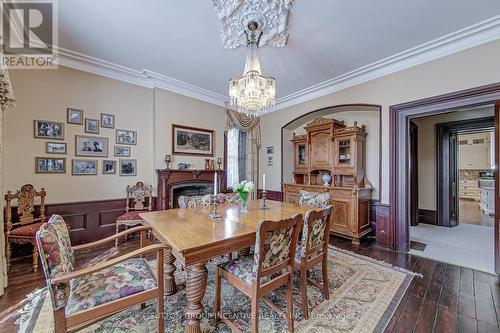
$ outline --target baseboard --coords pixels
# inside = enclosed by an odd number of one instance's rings
[[[420,209],[418,211],[418,223],[423,223],[433,225],[437,225],[437,210]]]

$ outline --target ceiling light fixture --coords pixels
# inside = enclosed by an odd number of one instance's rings
[[[258,46],[263,32],[259,30],[259,24],[255,21],[250,21],[247,26],[248,30],[244,30],[247,38],[247,54],[245,68],[242,76],[230,79],[229,84],[229,95],[231,100],[231,104],[240,112],[250,117],[256,117],[265,114],[271,110],[275,103],[275,78],[262,75],[258,54]]]

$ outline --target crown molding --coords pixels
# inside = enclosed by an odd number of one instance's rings
[[[315,85],[277,99],[273,112],[282,109],[314,99],[421,64],[470,48],[495,40],[500,39],[500,15],[499,15],[473,25],[394,55]],[[61,48],[56,48],[60,65],[149,88],[159,88],[220,106],[226,107],[229,101],[228,97],[147,69],[137,70],[97,58],[88,56],[84,54]]]
[[[139,71],[134,69],[80,53],[62,48],[56,48],[59,65],[72,68],[110,78],[152,89],[157,88],[169,91],[220,106],[224,107],[229,100],[228,97],[188,83],[145,69]]]
[[[418,65],[473,47],[495,40],[500,39],[500,15],[498,15],[465,28],[410,49],[365,66],[315,85],[288,95],[277,99],[276,105],[272,111],[275,111],[308,101],[369,81]]]

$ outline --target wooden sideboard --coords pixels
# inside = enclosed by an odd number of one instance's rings
[[[300,191],[303,190],[310,192],[329,192],[331,196],[330,202],[334,207],[334,212],[331,218],[331,233],[343,237],[351,239],[353,243],[359,244],[361,238],[365,236],[371,232],[370,219],[371,193],[371,188],[359,188],[327,187],[320,185],[290,184],[283,184],[284,194],[284,201],[291,203],[298,204],[300,196]]]

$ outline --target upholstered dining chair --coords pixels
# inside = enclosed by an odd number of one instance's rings
[[[6,203],[5,214],[5,227],[6,253],[7,268],[10,269],[11,259],[11,243],[22,244],[32,244],[33,248],[33,270],[38,271],[38,256],[36,244],[35,235],[39,228],[46,219],[45,212],[45,201],[46,193],[43,186],[40,191],[35,190],[34,186],[30,184],[26,184],[14,193],[9,190],[5,196]],[[34,218],[35,206],[35,199],[40,197],[40,201],[38,217]],[[16,217],[17,222],[13,222],[13,202],[17,200]]]
[[[126,213],[118,217],[116,221],[116,234],[118,234],[121,226],[130,227],[140,225],[142,224],[142,220],[139,215],[139,213],[152,210],[152,197],[153,189],[152,185],[148,186],[144,185],[144,183],[139,181],[134,186],[127,186],[126,190],[127,194],[126,203]],[[115,238],[115,247],[118,247],[118,238]],[[147,200],[147,206],[145,205]]]
[[[295,269],[300,272],[300,286],[301,302],[297,304],[302,308],[305,320],[309,319],[307,288],[307,281],[323,291],[324,299],[329,300],[328,269],[328,249],[330,226],[330,218],[333,211],[333,206],[329,206],[319,211],[308,211],[305,216],[303,226],[301,239],[298,244],[295,259]],[[310,279],[308,280],[308,270],[320,263],[322,264],[322,286]]]
[[[202,196],[179,196],[178,200],[178,204],[179,208],[190,208],[210,205],[212,202],[212,194],[207,194]],[[219,193],[217,196],[217,201],[219,204],[236,202],[240,202],[239,194],[235,193]]]
[[[89,249],[111,242],[116,238],[135,232],[140,232],[142,245],[148,228],[143,226],[129,229],[119,234],[91,243],[72,247],[67,227],[61,216],[53,215],[47,223],[43,223],[36,235],[37,244],[53,307],[55,333],[70,332],[79,330],[112,315],[135,305],[142,304],[151,299],[157,299],[158,332],[164,332],[163,306],[164,302],[164,267],[163,262],[165,245],[157,244],[141,248],[121,256],[80,269],[75,270],[75,264],[74,251]],[[142,256],[149,253],[156,253],[157,265],[156,277],[146,261]]]
[[[293,316],[293,269],[298,233],[303,215],[297,214],[291,218],[278,221],[263,220],[259,223],[256,235],[255,252],[253,256],[246,256],[218,265],[215,288],[215,312],[218,320],[222,319],[234,332],[240,332],[236,325],[221,313],[221,282],[222,278],[246,295],[251,298],[251,328],[253,333],[258,333],[259,300],[261,299],[279,314],[283,316],[288,323],[288,328],[291,333],[294,329]],[[265,297],[269,293],[286,284],[287,304],[287,312],[285,313]]]
[[[310,192],[302,190],[300,191],[299,204],[299,205],[304,206],[306,206],[316,208],[323,208],[328,206],[329,205],[330,197],[330,193],[326,192],[322,193],[318,192]]]

